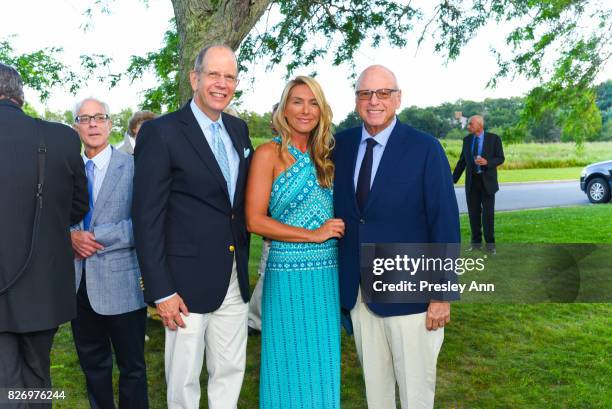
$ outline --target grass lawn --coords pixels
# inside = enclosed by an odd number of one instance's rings
[[[498,179],[499,183],[519,182],[534,182],[541,181],[566,180],[578,182],[580,178],[580,173],[583,167],[569,167],[565,168],[551,168],[529,169],[508,169],[502,168],[498,169]],[[465,182],[465,171],[458,183],[459,185],[463,185]]]
[[[503,164],[501,169],[522,169],[547,168],[583,167],[589,164],[600,161],[608,160],[612,160],[612,142],[589,142],[584,144],[584,151],[577,153],[575,143],[524,143],[508,145],[504,144],[505,163]],[[454,169],[461,151],[462,141],[456,140],[441,140],[452,168]]]
[[[452,308],[452,323],[446,328],[445,341],[439,358],[436,398],[437,408],[612,408],[612,395],[610,388],[612,366],[609,355],[612,350],[612,306],[608,304],[509,304],[503,305],[457,304]],[[498,213],[496,217],[496,233],[498,242],[534,243],[612,243],[612,205],[575,207]],[[52,376],[55,387],[65,389],[69,399],[55,406],[59,408],[87,408],[84,382],[73,346],[69,326],[63,326],[58,333],[52,353]],[[363,381],[352,338],[342,335],[342,407],[349,409],[366,409]],[[163,330],[159,322],[149,321],[148,333],[151,339],[146,346],[151,408],[166,408],[163,363]],[[246,375],[238,408],[257,409],[260,337],[249,337]],[[252,243],[251,268],[253,286],[262,242],[255,236]],[[461,219],[463,241],[469,240],[469,227],[465,214]],[[201,408],[207,408],[204,387]],[[200,384],[206,385],[204,373]]]

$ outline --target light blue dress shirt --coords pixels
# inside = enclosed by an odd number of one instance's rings
[[[354,189],[356,190],[359,173],[366,149],[366,140],[369,138],[374,138],[377,143],[373,148],[372,152],[373,156],[372,170],[370,184],[370,188],[371,188],[384,151],[389,138],[397,122],[397,118],[395,117],[389,126],[374,136],[371,136],[366,129],[364,124],[362,127],[362,135],[358,150],[355,170],[354,173]]]
[[[112,154],[112,148],[109,143],[102,151],[92,158],[90,158],[94,163],[94,180],[93,193],[94,207],[100,190],[103,182],[106,175]],[[90,160],[88,157],[83,154],[82,157],[85,164]]]
[[[472,143],[472,153],[474,150],[474,145],[477,140],[478,144],[478,156],[482,156],[483,143],[484,139],[484,131],[483,131],[478,135],[474,135],[474,137]],[[482,170],[480,165],[476,165],[476,172],[478,173],[482,173]]]
[[[220,125],[220,135],[224,145],[227,155],[230,173],[230,202],[233,204],[237,180],[239,169],[240,159],[235,149],[231,139],[223,123],[220,116],[217,121],[212,121],[192,100],[190,104],[191,109],[205,137],[206,141],[213,151],[213,145],[211,123],[216,122]]]

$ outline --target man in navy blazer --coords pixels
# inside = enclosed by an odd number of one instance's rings
[[[167,404],[169,408],[198,408],[200,395],[199,379],[205,352],[208,372],[208,408],[236,408],[245,370],[249,290],[248,269],[249,234],[246,229],[244,210],[244,193],[251,156],[252,148],[245,122],[223,112],[233,97],[237,83],[237,63],[233,51],[226,46],[203,47],[196,58],[194,70],[189,73],[194,98],[180,110],[144,123],[140,129],[135,154],[136,161],[133,209],[134,231],[139,262],[143,276],[146,300],[156,303],[158,312],[166,328],[165,363],[167,387]]]
[[[343,219],[346,227],[344,238],[339,243],[339,264],[341,305],[345,313],[350,311],[356,346],[364,374],[368,407],[380,409],[395,408],[395,385],[398,383],[402,408],[433,408],[437,358],[443,339],[443,326],[450,321],[450,306],[448,302],[434,301],[428,304],[402,304],[364,303],[360,286],[360,243],[460,243],[458,209],[449,165],[441,145],[435,138],[399,122],[395,114],[401,103],[401,95],[395,75],[383,66],[376,65],[368,68],[360,75],[356,87],[356,110],[363,121],[363,126],[336,134],[334,200],[336,217]]]

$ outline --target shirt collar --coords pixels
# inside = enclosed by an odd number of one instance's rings
[[[103,169],[107,166],[110,161],[112,154],[112,147],[109,143],[104,149],[91,159],[94,162],[95,167],[99,170]],[[84,153],[82,156],[85,164],[90,160],[90,159]]]
[[[473,136],[477,137],[483,137],[484,135],[484,129],[480,134],[476,135]]]
[[[368,138],[373,138],[380,145],[384,148],[385,147],[392,132],[395,126],[397,121],[397,117],[394,117],[392,122],[383,130],[376,135],[375,136],[371,136],[366,129],[365,125],[362,125],[362,131],[361,144],[364,144]]]
[[[225,130],[222,119],[222,115],[220,115],[218,119],[214,121],[207,116],[197,105],[192,98],[190,103],[190,107],[198,123],[203,130],[209,129],[210,125],[215,122],[219,124],[222,130]]]

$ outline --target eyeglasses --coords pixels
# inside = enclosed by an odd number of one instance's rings
[[[109,119],[110,118],[108,114],[96,114],[92,116],[88,115],[80,115],[75,118],[75,122],[79,124],[89,124],[92,120],[96,123],[101,123]]]
[[[229,84],[233,85],[238,83],[238,81],[239,81],[237,77],[229,74],[225,74],[225,75],[215,71],[202,71],[204,75],[205,75],[211,80],[215,82],[219,82],[223,79]]]
[[[359,100],[370,100],[373,94],[376,94],[377,98],[382,100],[389,99],[394,92],[398,92],[398,89],[394,89],[382,88],[383,89],[371,90],[359,90],[355,92],[356,95]]]

